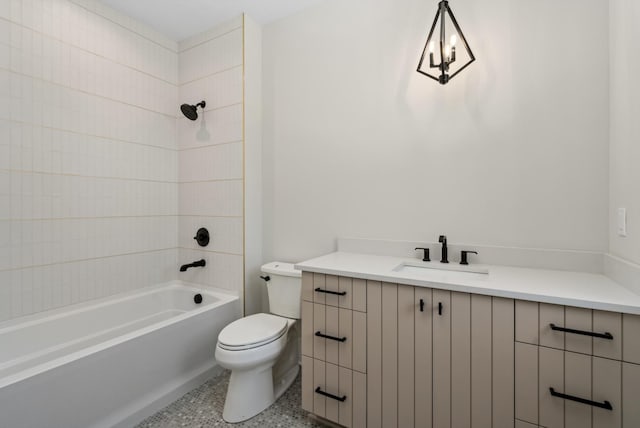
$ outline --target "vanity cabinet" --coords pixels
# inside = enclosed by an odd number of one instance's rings
[[[368,367],[368,427],[513,427],[513,300],[503,299],[404,285],[369,281],[367,285],[369,307],[368,354],[381,355],[381,360]],[[381,318],[374,317],[373,313],[381,313]]]
[[[391,283],[303,272],[302,313],[302,405],[305,410],[346,427],[391,428],[395,427],[448,428],[557,428],[640,428],[640,316]]]
[[[515,416],[520,421],[549,428],[564,427],[623,428],[640,426],[640,368],[637,349],[640,342],[639,317],[634,315],[533,302],[517,301],[515,307],[516,328],[515,365],[516,385]]]
[[[390,283],[303,272],[302,322],[303,384],[302,405],[305,410],[345,426],[390,428],[395,427],[513,427],[514,367],[514,300]],[[334,336],[331,340],[317,334]]]
[[[301,309],[302,313],[302,408],[318,416],[347,427],[367,427],[366,422],[367,320],[366,284],[364,280],[303,272]]]

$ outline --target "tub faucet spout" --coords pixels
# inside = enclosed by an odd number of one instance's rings
[[[183,265],[180,268],[180,272],[184,272],[188,270],[187,269],[194,267],[203,267],[206,265],[206,261],[203,259],[199,260],[192,263]]]

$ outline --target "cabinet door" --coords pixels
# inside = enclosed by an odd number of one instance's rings
[[[414,411],[415,372],[414,347],[415,343],[414,330],[414,314],[417,307],[413,305],[415,300],[414,292],[415,286],[399,285],[397,297],[398,301],[398,403],[398,427],[412,427],[415,425],[414,421],[415,409]]]
[[[367,382],[367,424],[369,428],[382,428],[381,419],[382,421],[382,283],[373,281],[367,281],[367,291],[366,295],[367,301]]]
[[[638,397],[640,397],[640,365],[627,363],[623,363],[622,390],[623,426],[625,428],[640,427],[640,407],[638,404]]]
[[[565,388],[566,394],[588,400],[591,399],[591,356],[569,352],[565,352]],[[565,400],[565,428],[582,428],[591,426],[592,410],[590,406],[570,400]],[[559,400],[562,398],[555,398]]]
[[[551,324],[561,327],[565,327],[565,315],[563,306],[543,303],[539,303],[539,344],[546,347],[558,349],[565,349],[565,336],[564,332],[553,330],[551,328]]]
[[[615,312],[593,310],[593,331],[600,333],[609,332],[613,337],[613,339],[593,338],[593,352],[594,356],[598,356],[615,360],[622,360],[622,314]]]
[[[471,412],[472,428],[478,428],[491,427],[492,421],[492,316],[492,300],[490,296],[471,295],[471,377]]]
[[[452,292],[451,297],[451,417],[451,426],[457,428],[471,428],[471,307],[471,299],[469,294]]]
[[[567,328],[583,331],[592,331],[593,328],[592,319],[593,321],[592,310],[588,309],[571,307],[565,307],[565,324]],[[590,355],[592,354],[592,337],[580,334],[569,333],[565,333],[565,350]]]
[[[415,345],[414,343],[415,361],[415,427],[420,428],[432,428],[432,422],[432,310],[433,306],[432,290],[427,288],[416,287],[415,292],[414,313]]]
[[[313,314],[314,310],[314,304],[309,301],[301,301],[301,317],[302,315],[301,324],[301,341],[302,339],[301,347],[302,355],[313,357],[314,329],[314,318]]]
[[[518,342],[515,345],[515,417],[520,420],[538,425],[538,371],[539,367],[538,354],[538,346]]]
[[[325,311],[326,306],[323,304],[314,303],[313,308],[313,332],[322,332],[326,331],[326,321],[325,323],[326,309]],[[326,339],[313,335],[313,357],[317,359],[325,361],[326,359],[326,354],[325,349]]]
[[[622,424],[623,411],[626,407],[623,403],[622,362],[576,353],[539,347],[539,425],[549,428],[579,428],[583,427],[604,428],[620,428]],[[611,408],[601,408],[605,404],[609,404]],[[530,345],[518,344],[518,347]],[[529,422],[533,422],[529,416]]]
[[[593,428],[620,428],[622,423],[622,399],[621,395],[622,379],[622,363],[619,361],[596,357],[592,357],[592,377],[593,387],[592,398],[595,402],[602,403],[608,401],[614,407],[610,410],[596,407],[592,408]]]
[[[564,370],[564,352],[560,350],[543,347],[539,347],[539,357],[539,425],[550,428],[560,428],[564,427],[564,400],[551,396],[549,388],[554,388],[554,390],[561,393],[565,393]]]
[[[492,357],[492,380],[493,428],[502,428],[513,427],[514,421],[514,303],[512,299],[492,297],[492,331],[493,339],[492,344],[493,348]]]
[[[433,317],[433,422],[435,427],[442,428],[449,428],[451,425],[451,372],[451,292],[447,291],[433,289],[433,307],[432,311]]]
[[[638,364],[640,364],[640,315],[623,314],[623,327],[622,325],[624,346],[623,347],[623,361]]]
[[[397,427],[398,407],[398,304],[397,298],[398,284],[382,283],[382,387],[382,426],[385,428],[392,428]]]

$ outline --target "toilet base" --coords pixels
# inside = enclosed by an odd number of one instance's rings
[[[240,372],[232,371],[227,392],[223,413],[223,418],[226,422],[233,423],[241,422],[251,418],[257,415],[272,405],[293,383],[299,372],[299,366],[297,365],[287,372],[275,386],[271,367],[265,367],[254,371],[244,372]]]
[[[233,370],[231,374],[223,411],[223,418],[226,422],[233,423],[241,422],[250,418],[260,413],[271,405],[275,400],[271,367],[267,366],[249,371],[237,371]]]
[[[296,364],[296,365],[291,368],[280,380],[277,384],[274,384],[274,390],[275,400],[277,400],[291,385],[295,380],[300,370],[300,366]]]

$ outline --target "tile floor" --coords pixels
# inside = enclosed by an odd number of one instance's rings
[[[289,389],[267,410],[247,421],[237,424],[227,424],[222,418],[222,413],[230,372],[226,371],[186,394],[176,401],[140,423],[136,428],[168,428],[181,427],[194,428],[217,427],[259,427],[263,428],[280,427],[285,428],[324,427],[326,426],[308,417],[306,412],[301,409],[301,385],[299,376]]]

